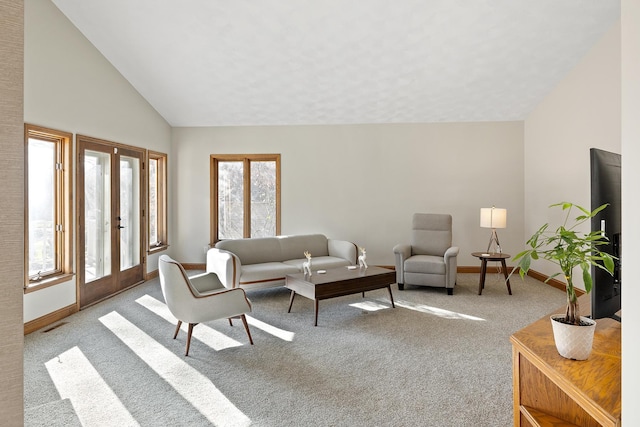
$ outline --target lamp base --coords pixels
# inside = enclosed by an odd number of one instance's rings
[[[496,230],[497,229],[492,229],[492,231],[487,250],[488,253],[502,253],[502,249],[501,248]]]

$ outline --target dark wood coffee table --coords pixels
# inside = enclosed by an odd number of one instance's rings
[[[290,302],[288,312],[290,312],[296,293],[315,302],[315,317],[314,326],[317,326],[319,300],[354,294],[369,291],[384,288],[388,289],[392,307],[395,307],[390,285],[396,282],[396,274],[394,270],[372,266],[367,268],[348,269],[347,267],[328,269],[322,274],[315,272],[311,276],[307,276],[303,273],[299,273],[287,275],[285,281],[285,286],[291,290]]]

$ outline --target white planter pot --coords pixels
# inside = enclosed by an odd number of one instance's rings
[[[595,320],[585,317],[581,317],[582,322],[589,324],[586,326],[581,326],[566,324],[555,320],[555,318],[564,318],[564,315],[554,315],[550,317],[553,330],[556,347],[560,355],[568,359],[585,360],[589,357],[592,349],[593,340],[596,324]]]

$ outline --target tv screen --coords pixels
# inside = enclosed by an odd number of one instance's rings
[[[591,231],[599,230],[604,233],[610,242],[600,249],[618,258],[615,262],[615,268],[613,276],[600,268],[592,267],[593,286],[591,293],[591,317],[595,319],[609,317],[621,320],[617,313],[621,308],[621,240],[622,236],[621,203],[621,155],[593,148],[590,151],[591,181],[591,210],[595,209],[603,204],[607,203],[610,205],[591,220]]]

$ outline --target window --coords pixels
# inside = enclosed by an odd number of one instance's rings
[[[27,124],[25,124],[25,172],[26,176],[25,195],[26,202],[25,215],[25,268],[26,274],[25,289],[34,288],[40,285],[50,285],[66,280],[71,272],[71,248],[72,236],[71,195],[70,188],[71,182],[70,159],[72,134]]]
[[[148,201],[148,238],[149,252],[166,248],[168,246],[167,207],[167,154],[148,151],[148,167],[149,181],[148,192],[149,196]]]
[[[261,237],[274,236],[280,234],[280,154],[266,154],[262,155],[211,155],[211,241],[216,242],[220,240],[248,237]]]

